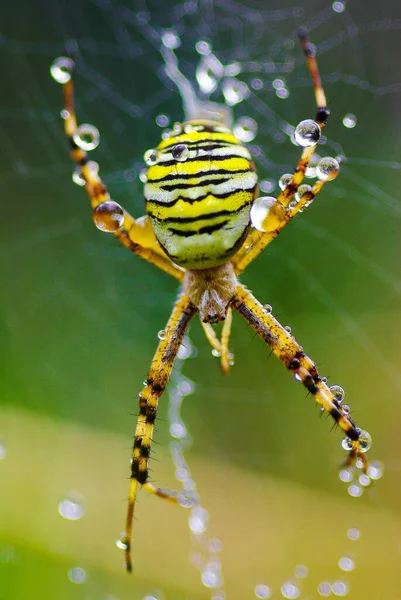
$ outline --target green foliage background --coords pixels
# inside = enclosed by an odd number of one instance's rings
[[[95,154],[114,198],[138,217],[143,211],[141,182],[122,177],[161,136],[153,118],[162,110],[176,120],[183,118],[178,94],[164,90],[155,65],[162,63],[157,49],[134,27],[130,34],[146,49],[145,58],[120,59],[113,51],[124,31],[115,29],[121,3],[25,1],[1,7],[2,34],[2,151],[0,167],[2,292],[0,436],[8,453],[0,463],[0,599],[138,599],[158,589],[170,600],[211,598],[189,561],[190,540],[186,513],[140,494],[135,535],[136,575],[128,578],[122,570],[122,556],[113,544],[124,524],[130,442],[135,426],[136,398],[177,290],[175,282],[125,251],[93,227],[84,192],[71,183],[71,167],[59,117],[61,90],[49,77],[48,65],[70,38],[84,39],[82,50],[87,66],[107,78],[121,95],[148,110],[144,119],[131,118],[105,98],[86,76],[76,75],[78,119],[98,125],[103,141]],[[350,1],[344,18],[335,15],[317,27],[323,4],[304,0],[304,17],[273,26],[278,40],[293,36],[297,25],[308,24],[317,45],[356,24],[361,32],[326,50],[319,60],[332,112],[328,136],[342,145],[349,157],[362,157],[366,164],[350,161],[309,210],[286,230],[242,278],[262,302],[268,302],[332,382],[343,385],[357,423],[371,432],[374,442],[370,457],[385,461],[386,477],[360,499],[351,499],[336,474],[342,456],[340,432],[330,432],[332,422],[320,420],[311,400],[237,317],[232,340],[236,363],[227,379],[220,372],[197,322],[190,331],[199,355],[185,364],[185,374],[196,382],[196,393],[185,401],[184,418],[195,442],[187,457],[211,519],[210,534],[222,540],[227,597],[232,600],[252,598],[254,585],[263,580],[277,590],[299,562],[311,569],[304,589],[315,599],[317,582],[342,578],[336,562],[343,553],[353,552],[358,568],[347,576],[354,599],[384,597],[400,599],[398,566],[400,557],[400,311],[400,170],[388,164],[399,160],[400,92],[394,89],[378,95],[330,77],[334,72],[357,76],[377,87],[399,83],[398,55],[401,49],[396,1],[367,6]],[[298,62],[288,103],[261,93],[262,101],[291,123],[313,115],[312,94],[299,51],[293,49]],[[161,401],[153,475],[157,483],[175,485],[168,444],[166,403]],[[295,163],[299,152],[290,143],[276,144],[262,132],[256,140],[278,168],[270,176],[277,177]],[[63,521],[57,513],[58,502],[72,492],[81,493],[86,515],[78,522]],[[155,25],[168,27],[176,2],[148,4]],[[74,566],[85,568],[88,577],[84,585],[71,584],[66,573]],[[213,40],[216,51],[228,54],[231,42],[227,33]],[[264,121],[256,106],[243,103],[235,111]],[[357,114],[358,126],[347,131],[340,122],[346,112]],[[349,543],[345,531],[353,525],[361,528],[361,541]],[[185,65],[196,64],[188,45],[181,49]],[[248,2],[249,10],[267,8],[260,2]],[[127,6],[135,13],[144,6],[135,2]],[[361,26],[371,22],[384,24],[370,29]],[[280,10],[292,5],[280,1]]]

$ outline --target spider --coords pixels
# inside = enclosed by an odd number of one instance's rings
[[[70,58],[59,57],[50,68],[54,79],[63,85],[64,105],[62,115],[73,161],[78,165],[75,175],[85,187],[90,199],[95,223],[99,229],[112,233],[128,249],[178,280],[182,286],[165,329],[159,335],[160,340],[139,398],[139,412],[132,451],[130,483],[125,531],[121,539],[128,571],[132,571],[131,548],[133,517],[138,485],[155,495],[177,503],[177,493],[154,486],[148,479],[148,465],[152,438],[159,400],[167,386],[177,354],[191,320],[198,313],[208,341],[220,355],[222,371],[228,372],[230,360],[228,346],[233,310],[237,311],[284,365],[305,387],[324,411],[328,412],[346,435],[342,446],[350,451],[345,464],[351,468],[355,463],[366,472],[368,464],[365,454],[371,442],[369,433],[358,428],[350,415],[350,408],[341,402],[345,392],[338,386],[328,387],[315,365],[289,331],[274,318],[268,305],[263,306],[239,280],[239,276],[246,268],[298,213],[308,206],[327,182],[335,178],[339,171],[339,164],[334,158],[323,158],[317,166],[318,179],[313,186],[301,185],[306,171],[329,115],[317,65],[315,48],[309,41],[307,31],[302,29],[299,37],[312,81],[317,109],[315,119],[304,120],[295,128],[294,136],[303,153],[292,175],[283,176],[280,181],[281,191],[276,198],[266,197],[258,198],[257,175],[251,155],[221,119],[196,118],[174,126],[155,149],[149,150],[143,155],[148,168],[144,192],[147,215],[136,220],[111,198],[99,174],[99,166],[88,158],[87,151],[97,146],[98,131],[91,125],[78,126],[75,113],[72,73],[75,65]],[[221,340],[217,336],[212,325],[222,322]]]

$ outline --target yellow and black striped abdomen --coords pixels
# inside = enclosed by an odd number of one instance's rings
[[[250,209],[256,193],[257,177],[250,153],[226,127],[215,122],[201,121],[191,121],[175,128],[170,136],[161,142],[148,162],[154,163],[148,169],[145,190],[146,210],[151,219],[156,236],[165,251],[175,263],[189,269],[209,268],[224,263],[236,253],[248,231]]]

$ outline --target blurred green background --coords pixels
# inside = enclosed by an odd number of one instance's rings
[[[177,291],[175,281],[131,255],[93,227],[85,193],[71,182],[71,166],[60,120],[61,90],[49,77],[50,62],[69,48],[77,53],[76,95],[79,121],[97,124],[103,141],[92,157],[99,162],[113,198],[136,216],[143,214],[142,185],[138,178],[144,150],[157,144],[161,131],[154,119],[164,113],[172,121],[183,119],[180,96],[163,74],[159,35],[166,27],[180,34],[179,63],[192,81],[199,58],[193,44],[208,39],[223,65],[238,60],[243,68],[238,78],[249,85],[250,97],[233,109],[236,117],[248,115],[258,122],[259,133],[252,145],[262,180],[276,180],[295,165],[299,153],[282,132],[284,122],[295,123],[314,114],[311,86],[299,48],[292,44],[298,26],[307,25],[319,50],[319,64],[332,112],[325,154],[348,156],[340,175],[249,269],[242,280],[287,325],[330,382],[343,385],[357,423],[371,432],[374,443],[368,457],[384,461],[386,476],[360,498],[352,498],[336,473],[343,454],[340,432],[331,432],[331,421],[319,420],[314,403],[237,317],[234,321],[232,347],[237,360],[229,377],[223,377],[196,320],[190,331],[198,355],[184,364],[184,373],[196,383],[196,391],[184,402],[183,416],[194,441],[186,456],[210,518],[208,535],[221,539],[225,592],[230,600],[254,599],[254,585],[265,582],[279,599],[281,584],[292,577],[295,564],[306,564],[310,573],[303,583],[302,598],[318,598],[317,585],[323,581],[346,580],[352,599],[401,598],[399,567],[401,547],[400,496],[401,485],[400,396],[400,175],[400,6],[395,0],[373,4],[349,2],[343,12],[339,3],[252,1],[146,2],[24,0],[1,7],[1,247],[2,281],[1,307],[0,512],[0,599],[141,599],[150,594],[161,600],[218,599],[218,593],[203,586],[188,557],[192,546],[186,512],[140,493],[134,539],[135,576],[126,576],[115,540],[124,526],[129,452],[139,391]],[[176,486],[168,448],[167,397],[160,406],[152,474],[158,484]],[[60,518],[58,503],[72,496],[86,511],[76,522]],[[271,84],[275,77],[284,77],[291,95],[285,100],[277,97]],[[352,554],[357,568],[349,574],[339,570],[337,562],[344,554]],[[82,584],[71,582],[71,569],[82,568],[87,576]],[[347,112],[357,115],[356,128],[345,128],[342,121]],[[351,542],[345,534],[350,527],[360,528],[361,540]]]

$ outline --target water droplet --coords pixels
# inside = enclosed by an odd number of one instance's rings
[[[139,178],[142,183],[146,183],[147,181],[147,169],[142,169],[139,173]]]
[[[256,598],[263,600],[267,599],[271,597],[272,593],[271,589],[266,585],[264,584],[259,584],[257,585],[256,585],[254,590]]]
[[[339,559],[339,560],[338,564],[340,569],[344,570],[345,571],[351,571],[355,569],[355,561],[349,556],[344,556]]]
[[[180,421],[176,421],[172,423],[171,424],[169,430],[171,436],[177,439],[184,439],[187,435],[187,430],[184,424]]]
[[[358,497],[362,496],[364,490],[363,489],[359,484],[353,483],[348,487],[348,493],[353,497]]]
[[[216,349],[214,347],[211,351],[211,353],[214,357],[219,358],[221,357],[221,352],[220,352]]]
[[[195,48],[197,52],[201,55],[206,55],[210,54],[212,49],[210,44],[208,42],[204,41],[201,40],[196,43]]]
[[[295,196],[298,202],[306,195],[304,194],[308,194],[312,192],[312,188],[309,184],[303,184],[299,186],[295,195]],[[312,202],[314,198],[313,199],[313,195],[310,200],[304,204],[304,208],[307,208]]]
[[[368,467],[367,473],[369,477],[373,480],[377,480],[381,478],[383,475],[383,465],[378,461],[373,461]]]
[[[282,89],[286,84],[284,80],[280,78],[276,78],[272,81],[272,85],[275,90]]]
[[[275,189],[276,185],[275,181],[271,179],[266,179],[268,180],[263,180],[259,182],[259,186],[260,190],[266,193],[270,193],[271,192]]]
[[[242,69],[241,63],[237,62],[233,62],[226,65],[224,71],[224,75],[228,77],[234,77],[240,73]]]
[[[80,149],[88,152],[95,149],[99,145],[100,141],[100,134],[98,129],[94,126],[90,124],[83,124],[78,126],[73,136],[73,140]]]
[[[126,538],[126,534],[127,533],[123,532],[120,534],[120,538],[116,540],[116,545],[119,549],[124,550],[128,549],[126,548],[128,547],[126,542],[124,541],[122,541]]]
[[[302,148],[314,146],[319,141],[321,134],[321,130],[319,125],[315,121],[308,119],[300,122],[295,129],[294,134],[294,139],[297,144]]]
[[[294,379],[298,382],[302,382],[302,379],[300,375],[296,373],[294,375]]]
[[[192,532],[197,535],[203,533],[207,528],[207,523],[209,516],[208,512],[204,508],[200,507],[193,508],[189,517],[189,526]]]
[[[60,115],[63,120],[66,120],[70,116],[70,112],[68,110],[64,109],[63,108],[60,112]]]
[[[76,500],[78,499],[72,498],[66,498],[61,501],[58,506],[58,511],[60,515],[66,519],[71,520],[78,520],[82,518],[84,514],[84,509],[81,503]]]
[[[70,58],[66,57],[59,57],[55,59],[51,65],[50,70],[51,75],[57,83],[64,84],[70,81],[72,72],[73,72],[75,67],[74,62]]]
[[[293,179],[293,175],[289,173],[286,173],[281,176],[278,182],[278,184],[281,190],[284,190],[292,180]]]
[[[341,445],[343,449],[347,451],[351,451],[353,447],[353,446],[351,438],[347,437],[346,437],[341,441]]]
[[[344,414],[348,415],[349,413],[350,415],[351,410],[350,406],[346,404],[343,404],[341,408],[342,408]]]
[[[161,39],[164,46],[171,49],[175,49],[179,47],[181,45],[181,41],[179,37],[175,31],[173,30],[166,30],[163,34]]]
[[[177,358],[181,359],[179,360],[184,360],[192,356],[194,349],[189,339],[190,338],[185,337],[183,342],[181,344],[177,353]]]
[[[188,159],[190,155],[190,151],[188,146],[185,144],[178,144],[173,147],[172,151],[172,155],[174,159],[180,162],[184,162]]]
[[[352,527],[354,528],[349,528],[347,532],[347,536],[349,539],[354,541],[359,539],[360,537],[360,532],[358,528]]]
[[[2,439],[0,437],[0,460],[4,459],[7,453],[7,450],[4,443]]]
[[[166,337],[166,331],[164,330],[159,330],[157,334],[158,339],[160,340],[164,340]]]
[[[329,387],[329,388],[335,399],[338,403],[342,402],[345,396],[345,392],[343,388],[341,386],[337,385],[333,385]]]
[[[308,165],[305,172],[305,177],[310,178],[315,178],[316,176],[316,168],[321,159],[320,155],[316,153],[313,153],[311,157]]]
[[[200,90],[207,95],[211,94],[216,88],[219,81],[223,75],[224,69],[220,61],[211,52],[206,54],[203,54],[196,71],[196,77]]]
[[[340,166],[338,162],[335,158],[329,157],[323,157],[317,166],[316,170],[316,174],[318,178],[322,181],[330,181],[336,178],[339,172]]]
[[[196,499],[195,495],[188,490],[184,490],[184,491],[179,493],[177,497],[178,504],[183,507],[186,508],[192,508],[194,505],[197,499]],[[200,524],[194,521],[194,522],[195,527]],[[191,516],[188,518],[191,519]],[[195,530],[194,533],[197,533]],[[202,533],[202,531],[200,532],[199,533]]]
[[[250,212],[250,216],[252,224],[256,229],[263,232],[267,230],[264,222],[269,213],[270,210],[275,203],[276,205],[276,199],[271,196],[264,196],[258,198],[253,204]]]
[[[156,149],[149,149],[144,153],[143,157],[144,161],[148,166],[152,166],[156,164],[158,158],[158,154]]]
[[[272,313],[272,309],[273,310],[271,305],[269,304],[264,304],[263,307],[263,312],[267,314],[268,314]]]
[[[235,78],[225,79],[222,86],[222,91],[227,104],[230,106],[233,106],[239,103],[248,97],[249,93],[249,89],[246,83],[238,80]]]
[[[255,139],[257,133],[258,127],[257,123],[253,118],[249,117],[240,117],[234,126],[233,131],[234,135],[242,142],[249,142]]]
[[[93,219],[95,224],[98,229],[104,232],[115,232],[123,226],[124,218],[124,212],[121,206],[117,203],[111,200],[109,200],[98,205],[93,212]]]
[[[354,477],[352,469],[348,468],[344,469],[343,469],[339,472],[339,476],[340,480],[346,483],[348,483],[352,481]],[[350,438],[345,438],[348,439]]]
[[[368,474],[363,473],[359,476],[358,480],[361,486],[362,485],[363,487],[367,487],[371,485],[372,481]]]
[[[177,384],[177,389],[181,397],[182,396],[187,396],[192,394],[195,390],[195,386],[194,382],[187,378],[181,375],[181,377],[178,383]]]
[[[307,566],[302,564],[298,565],[295,566],[294,572],[295,576],[299,579],[303,579],[307,577],[309,572],[309,570]]]
[[[70,581],[77,584],[81,584],[85,582],[87,577],[85,570],[80,567],[72,567],[68,572],[68,577]]]
[[[345,8],[345,4],[343,2],[339,1],[334,1],[332,5],[333,12],[340,13],[344,12]]]
[[[281,99],[285,99],[289,97],[290,93],[288,89],[289,88],[283,87],[276,90],[276,96]]]
[[[294,583],[290,582],[285,582],[281,587],[281,593],[284,598],[293,599],[295,599],[299,597],[301,593],[299,586]]]
[[[317,588],[319,595],[326,597],[330,596],[331,594],[331,586],[329,582],[320,582]]]
[[[361,430],[360,433],[359,437],[360,447],[361,451],[365,453],[366,452],[371,448],[372,443],[372,439],[369,433],[365,430]]]
[[[213,564],[207,564],[201,575],[201,579],[204,586],[210,588],[216,588],[221,587],[223,581],[222,576],[220,570],[216,568],[217,567]]]
[[[343,118],[343,125],[347,128],[353,128],[355,127],[357,123],[357,119],[355,115],[351,113],[347,113]]]
[[[345,582],[341,581],[335,581],[332,585],[332,590],[335,595],[340,596],[345,596],[347,595],[349,591],[349,587],[348,586]]]
[[[73,172],[72,177],[73,182],[78,185],[80,186],[84,186],[86,182],[85,181],[84,177],[82,175],[82,171],[81,167],[76,167]]]
[[[289,333],[291,333],[291,327],[289,325],[285,325],[287,326],[284,326],[284,330]]]
[[[160,127],[165,127],[169,125],[170,120],[168,116],[164,114],[158,114],[155,120],[156,124]]]
[[[222,544],[221,540],[216,538],[213,538],[209,540],[208,546],[209,550],[213,553],[216,553],[221,552],[222,548]]]

